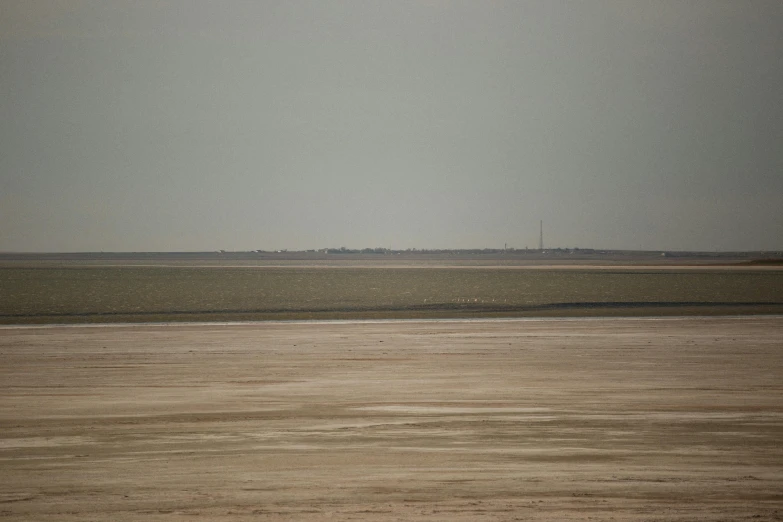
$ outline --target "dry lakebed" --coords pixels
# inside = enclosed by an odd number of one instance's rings
[[[350,321],[0,327],[0,518],[7,520],[438,520],[783,520],[783,316],[604,318]]]

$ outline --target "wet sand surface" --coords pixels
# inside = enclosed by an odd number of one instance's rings
[[[466,520],[783,520],[783,317],[591,319],[203,324],[0,328],[0,518],[10,520]]]

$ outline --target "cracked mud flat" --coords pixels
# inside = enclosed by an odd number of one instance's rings
[[[783,317],[738,318],[593,319],[202,324],[0,328],[0,520],[413,520],[783,520]]]

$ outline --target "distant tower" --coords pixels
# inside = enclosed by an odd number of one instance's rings
[[[543,251],[544,250],[543,231],[543,222],[541,219],[540,224],[540,231],[539,246],[539,250]]]

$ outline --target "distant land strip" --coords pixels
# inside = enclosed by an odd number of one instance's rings
[[[775,267],[748,267],[742,270],[625,270],[618,268],[599,270],[498,270],[494,268],[459,270],[420,267],[401,269],[386,267],[333,269],[298,267],[268,269],[169,267],[92,267],[80,269],[74,267],[0,268],[0,323],[221,321],[353,318],[427,318],[472,317],[777,314],[783,312],[783,271]]]
[[[410,249],[368,248],[354,249],[341,247],[304,250],[284,250],[270,251],[260,250],[238,251],[165,252],[0,252],[0,262],[5,263],[31,262],[36,263],[154,263],[205,263],[219,266],[229,263],[263,264],[280,262],[323,263],[369,262],[383,264],[402,262],[407,263],[430,263],[440,261],[450,264],[458,263],[540,264],[559,263],[595,264],[645,264],[768,265],[778,266],[783,265],[783,251],[727,251],[723,252],[644,250],[622,250],[579,248],[549,248],[544,250],[521,248]]]

